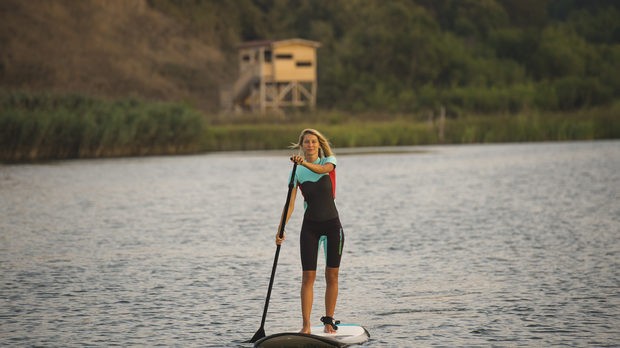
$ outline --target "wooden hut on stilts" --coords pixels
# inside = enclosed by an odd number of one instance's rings
[[[243,43],[238,46],[239,76],[229,92],[228,105],[238,111],[247,111],[257,113],[265,113],[270,111],[281,112],[285,109],[294,108],[304,108],[312,110],[316,107],[317,85],[317,56],[316,51],[320,43],[313,41],[301,39],[289,39],[276,41],[254,41]]]

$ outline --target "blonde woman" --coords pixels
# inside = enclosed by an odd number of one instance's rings
[[[338,321],[333,320],[338,294],[338,275],[344,241],[344,235],[335,204],[336,173],[335,169],[337,161],[326,138],[315,129],[306,129],[301,132],[298,143],[293,145],[292,148],[300,149],[302,154],[291,157],[291,161],[298,164],[295,176],[295,187],[292,191],[286,221],[290,218],[293,211],[297,188],[301,190],[304,200],[305,211],[300,236],[300,252],[302,267],[301,305],[302,309],[303,326],[300,332],[309,334],[311,330],[310,316],[313,302],[313,287],[316,276],[317,261],[319,244],[323,242],[326,258],[326,269],[325,316],[321,318],[326,333],[336,333]],[[280,239],[276,232],[276,244],[281,245],[285,238]]]

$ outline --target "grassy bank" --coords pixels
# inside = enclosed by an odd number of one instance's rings
[[[312,115],[301,114],[273,117],[256,116],[228,117],[208,117],[185,105],[165,103],[153,103],[131,99],[116,101],[98,99],[77,95],[57,95],[17,93],[0,93],[0,161],[16,162],[55,159],[180,154],[214,151],[284,149],[294,141],[303,128],[316,128],[325,133],[336,147],[384,146],[507,142],[620,139],[620,102],[611,106],[560,114],[528,112],[512,115],[464,115],[443,120],[427,115],[355,114],[323,111]]]
[[[284,149],[296,139],[302,129],[308,127],[320,129],[336,147],[387,146],[411,145],[484,143],[503,142],[552,141],[579,140],[612,139],[620,139],[620,103],[613,106],[568,113],[551,113],[525,112],[514,115],[467,115],[456,118],[447,118],[442,122],[437,117],[422,119],[413,115],[388,116],[384,115],[358,115],[327,113],[313,116],[316,122],[308,122],[311,116],[290,120],[285,123],[274,121],[267,123],[261,123],[251,119],[246,122],[238,121],[227,124],[212,124],[206,129],[202,149],[206,151],[233,150]]]
[[[186,106],[166,103],[149,103],[132,99],[117,101],[109,101],[77,95],[58,95],[15,93],[3,93],[0,98],[0,160],[12,162],[53,159],[107,157],[188,153],[199,151],[204,127],[204,118],[200,113]]]

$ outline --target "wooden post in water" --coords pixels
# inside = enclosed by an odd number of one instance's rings
[[[442,104],[442,106],[440,106],[440,111],[438,129],[438,138],[440,143],[444,143],[445,137],[444,128],[445,130],[445,117],[446,119],[445,112],[445,108]]]

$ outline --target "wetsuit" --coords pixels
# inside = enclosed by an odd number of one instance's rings
[[[299,187],[304,198],[304,205],[305,209],[303,222],[300,235],[300,252],[303,271],[316,270],[319,244],[323,244],[326,257],[326,266],[335,268],[339,267],[344,243],[344,235],[335,204],[336,172],[336,158],[331,156],[319,158],[313,163],[323,165],[331,162],[334,166],[334,170],[325,174],[318,174],[303,166],[297,167],[295,184]]]

